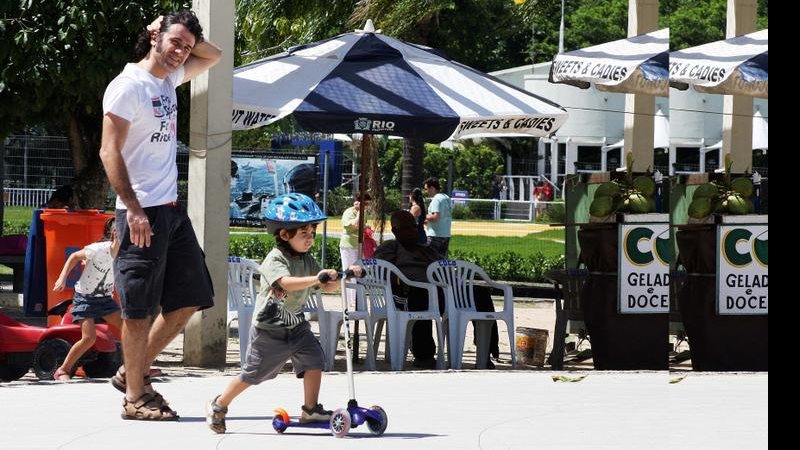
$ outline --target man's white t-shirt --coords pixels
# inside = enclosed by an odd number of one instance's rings
[[[86,258],[85,266],[79,280],[74,287],[75,291],[88,297],[111,296],[114,288],[113,258],[111,255],[111,241],[103,241],[87,245],[83,248]]]
[[[124,69],[106,88],[103,101],[104,115],[109,112],[130,122],[129,132],[122,150],[122,155],[133,191],[142,207],[157,206],[177,200],[177,167],[176,163],[177,141],[177,97],[174,89],[183,81],[185,71],[182,66],[164,79],[160,79],[133,63],[128,63]],[[118,196],[116,202],[116,209],[128,209]]]

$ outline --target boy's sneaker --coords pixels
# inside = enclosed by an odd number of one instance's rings
[[[216,403],[218,396],[206,404],[206,421],[210,429],[217,434],[222,434],[226,432],[226,427],[225,418],[229,408],[220,405]]]
[[[317,422],[328,422],[334,412],[323,408],[322,404],[318,404],[311,408],[307,408],[305,405],[301,406],[302,412],[300,419],[300,423]]]

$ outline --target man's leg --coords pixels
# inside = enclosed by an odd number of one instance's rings
[[[197,309],[197,307],[184,307],[171,312],[159,314],[155,320],[149,334],[145,363],[140,373],[145,375],[152,363],[163,350],[185,327],[188,321]]]
[[[445,255],[443,247],[442,238],[438,237],[430,237],[430,241],[429,245],[432,250],[436,253],[439,259],[446,259],[446,255]]]
[[[122,342],[124,354],[124,361],[126,372],[137,374],[143,374],[146,367],[150,367],[146,363],[146,351],[148,344],[148,333],[151,323],[149,318],[144,319],[127,319],[123,320],[122,333]],[[126,397],[129,402],[134,402],[140,398],[145,392],[144,382],[143,377],[126,377]]]
[[[412,329],[412,353],[417,363],[424,364],[433,359],[436,354],[436,344],[432,336],[433,324],[431,320],[421,320],[414,323]],[[411,287],[409,292],[408,305],[409,311],[422,311],[427,310],[429,306],[428,291],[417,287]]]

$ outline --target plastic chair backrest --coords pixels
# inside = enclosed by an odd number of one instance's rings
[[[306,303],[305,303],[303,311],[307,316],[307,320],[319,320],[319,314],[325,312],[324,304],[321,297],[321,293],[319,289],[315,289],[310,293]]]
[[[566,311],[574,311],[582,314],[581,291],[585,283],[588,279],[589,273],[587,269],[554,269],[547,272],[544,276],[556,284],[564,301],[564,305],[563,309]]]
[[[370,313],[374,315],[381,313],[385,313],[387,309],[394,309],[394,303],[390,297],[392,295],[390,278],[391,276],[391,269],[385,265],[386,261],[374,259],[362,259],[359,264],[366,270],[366,277],[359,279],[359,284],[363,287],[363,291],[369,300]],[[360,297],[360,301],[364,300]]]
[[[428,277],[431,281],[449,286],[453,296],[454,306],[458,309],[475,311],[474,293],[472,288],[476,274],[488,280],[488,277],[482,269],[476,265],[467,261],[451,260],[439,260],[429,265],[427,271]]]
[[[229,307],[234,306],[237,312],[238,318],[241,358],[244,358],[244,353],[249,340],[249,334],[253,313],[258,292],[258,287],[256,281],[256,277],[259,273],[259,265],[249,259],[237,257],[229,257],[229,268],[228,275],[229,287],[228,291],[229,297]]]

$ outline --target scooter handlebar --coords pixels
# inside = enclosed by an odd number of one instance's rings
[[[337,272],[337,279],[346,278],[351,278],[356,274],[352,270],[348,269],[348,270],[341,272]],[[319,282],[324,283],[330,282],[331,278],[327,272],[326,272],[319,275],[318,278]],[[366,275],[364,271],[362,271],[362,278]]]

